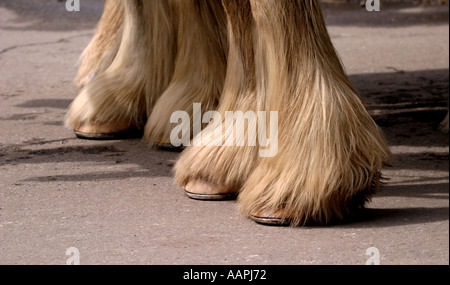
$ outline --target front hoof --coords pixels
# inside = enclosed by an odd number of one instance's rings
[[[195,200],[210,201],[216,201],[235,200],[239,194],[237,192],[224,186],[217,186],[202,180],[190,179],[188,183],[186,184],[185,188],[185,192],[188,197]]]
[[[115,140],[137,138],[143,134],[137,129],[125,123],[109,123],[105,124],[101,123],[82,123],[75,128],[74,132],[77,137],[81,139],[96,140]]]
[[[255,222],[259,224],[265,225],[268,226],[275,226],[286,227],[291,225],[292,223],[292,219],[284,217],[283,213],[280,211],[272,213],[270,212],[256,212],[250,215],[249,218]]]

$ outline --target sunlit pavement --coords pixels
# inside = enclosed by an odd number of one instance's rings
[[[238,214],[236,202],[199,202],[188,199],[173,183],[172,168],[178,153],[152,150],[139,140],[98,142],[77,140],[72,131],[63,127],[65,111],[78,92],[73,82],[78,57],[91,38],[96,21],[101,14],[102,0],[81,0],[81,12],[67,12],[63,2],[47,0],[31,4],[27,1],[4,0],[0,5],[0,264],[64,264],[73,254],[68,248],[76,248],[81,264],[347,264],[449,264],[449,152],[448,135],[438,131],[439,122],[444,118],[448,106],[449,74],[449,36],[448,5],[428,7],[386,6],[375,14],[350,4],[326,5],[324,9],[331,36],[354,84],[367,101],[368,109],[385,132],[395,155],[392,165],[385,169],[386,182],[360,219],[339,225],[323,227],[277,228],[258,225]]]

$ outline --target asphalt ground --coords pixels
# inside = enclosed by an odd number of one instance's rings
[[[102,11],[102,0],[81,0],[81,12],[66,12],[64,2],[53,0],[34,1],[16,0],[0,0],[0,264],[65,264],[71,256],[70,247],[78,250],[81,264],[154,264],[277,265],[340,264],[363,265],[378,252],[380,263],[386,265],[449,264],[449,137],[437,128],[447,112],[449,89],[449,6],[417,6],[406,3],[383,5],[381,12],[370,13],[354,4],[326,4],[324,10],[331,36],[353,82],[367,102],[369,111],[386,133],[394,155],[394,162],[383,171],[387,180],[359,220],[323,227],[278,228],[259,225],[239,215],[236,202],[199,202],[188,199],[180,189],[173,185],[172,169],[178,153],[150,149],[141,140],[119,141],[84,141],[76,139],[72,131],[63,127],[65,111],[79,91],[73,82],[80,53],[90,40]]]

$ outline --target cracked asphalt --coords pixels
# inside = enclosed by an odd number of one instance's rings
[[[387,182],[369,205],[367,211],[357,220],[325,227],[278,228],[258,225],[240,216],[235,202],[201,202],[190,200],[173,184],[172,167],[179,154],[151,149],[139,140],[99,142],[77,140],[72,131],[63,127],[65,111],[79,91],[72,81],[77,71],[77,59],[93,34],[93,30],[102,10],[102,0],[81,0],[81,12],[72,13],[66,12],[64,1],[48,0],[39,1],[1,0],[0,8],[0,264],[65,264],[69,257],[65,251],[73,246],[79,250],[81,264],[235,264],[243,265],[334,264],[364,265],[371,256],[366,254],[369,247],[379,249],[381,265],[449,264],[449,137],[437,129],[448,108],[449,80],[449,6],[415,6],[408,4],[386,4],[379,13],[369,13],[352,4],[326,4],[324,10],[331,36],[353,82],[367,102],[368,109],[387,136],[395,157],[393,163],[383,171]]]

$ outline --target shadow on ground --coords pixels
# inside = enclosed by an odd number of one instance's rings
[[[448,4],[444,5],[427,7],[415,5],[411,3],[385,3],[381,12],[368,12],[357,4],[347,3],[323,3],[323,9],[327,25],[338,26],[381,27],[397,27],[428,24],[429,25],[448,23],[449,19],[449,8]],[[103,7],[103,0],[80,0],[81,12],[70,12],[66,11],[64,0],[42,0],[38,1],[16,0],[1,0],[0,7],[12,10],[19,16],[12,22],[20,26],[0,26],[3,29],[32,30],[49,30],[53,31],[76,30],[90,29],[94,28],[101,15]]]
[[[425,70],[409,72],[397,71],[390,73],[364,74],[350,76],[350,80],[366,102],[369,111],[377,123],[384,131],[391,145],[428,146],[448,146],[449,141],[448,134],[442,133],[439,129],[440,123],[444,118],[448,110],[449,98],[449,69],[440,69],[436,70]]]
[[[439,124],[444,117],[448,106],[449,69],[408,72],[398,71],[390,73],[352,75],[350,79],[368,102],[368,107],[377,122],[384,129],[391,146],[432,147],[448,147],[449,137],[438,129]],[[80,175],[67,174],[54,176],[28,177],[18,183],[35,182],[42,183],[58,181],[96,181],[122,179],[137,177],[171,177],[173,165],[177,158],[178,153],[150,149],[140,140],[121,141],[89,142],[81,146],[65,146],[65,143],[75,141],[74,136],[53,141],[38,139],[23,142],[19,145],[0,145],[0,165],[25,163],[30,164],[70,162],[99,162],[103,164],[132,164],[138,167],[117,172],[102,171]],[[388,227],[448,220],[449,212],[448,207],[428,208],[368,209],[356,220],[351,220],[336,226],[347,227]],[[417,185],[387,184],[380,189],[379,197],[400,197],[448,200],[448,176],[435,178],[425,177],[415,177],[414,182],[421,182]],[[393,166],[397,169],[427,170],[449,172],[448,153],[437,153],[431,150],[423,150],[413,153],[403,153],[396,155]],[[58,99],[32,100],[14,106],[23,109],[33,109],[36,113],[9,116],[0,118],[0,120],[32,120],[39,116],[39,110],[47,108],[66,109],[71,101]],[[56,121],[43,123],[58,125]],[[57,128],[64,128],[61,123]]]
[[[80,0],[80,12],[67,12],[65,4],[66,0],[41,0],[37,1],[17,0],[2,0],[0,3],[0,8],[5,8],[13,11],[18,16],[12,20],[12,25],[4,26],[0,26],[1,29],[20,30],[35,30],[62,31],[91,29],[95,27],[103,11],[103,0]]]

